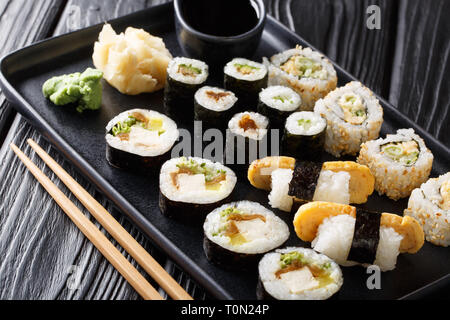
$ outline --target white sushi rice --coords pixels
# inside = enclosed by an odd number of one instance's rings
[[[266,66],[260,63],[243,58],[236,58],[231,61],[227,63],[224,69],[225,74],[236,79],[248,81],[255,81],[263,79],[267,74],[267,70]],[[238,71],[236,65],[247,65],[254,68],[251,73],[245,74]]]
[[[413,129],[399,129],[396,134],[389,134],[384,138],[365,142],[361,146],[361,150],[356,162],[368,166],[375,179],[375,188],[380,195],[386,194],[391,199],[396,200],[409,196],[413,189],[417,188],[428,179],[431,170],[434,157],[430,150],[426,147],[425,142],[415,133]],[[381,147],[386,144],[392,142],[405,142],[408,141],[414,141],[418,144],[420,153],[418,158],[414,165],[407,166],[393,160],[381,153]]]
[[[338,263],[343,266],[349,266],[358,265],[357,262],[346,260],[350,251],[353,238],[356,219],[349,215],[342,214],[324,219],[318,229],[316,237],[311,244],[313,249],[326,255]],[[380,236],[375,259],[373,264],[379,266],[381,271],[387,271],[395,269],[395,267],[400,246],[403,236],[399,235],[393,228],[387,228],[381,225],[380,230]]]
[[[286,223],[279,218],[274,213],[258,203],[249,201],[240,201],[223,205],[210,213],[207,217],[203,226],[204,232],[208,239],[224,248],[237,253],[252,254],[259,254],[267,252],[276,248],[283,244],[289,237],[289,229]],[[229,237],[218,231],[224,228],[228,222],[221,217],[221,212],[230,207],[234,207],[246,214],[257,214],[265,217],[265,222],[260,219],[236,222],[237,227],[247,241],[238,245],[233,245],[230,241]]]
[[[238,99],[233,92],[222,89],[216,87],[204,86],[197,91],[195,95],[195,99],[199,105],[205,108],[213,111],[220,112],[228,110],[236,103]],[[227,95],[217,100],[209,95],[208,96],[208,92],[221,93],[226,93]]]
[[[345,204],[349,204],[350,200],[350,195],[349,186],[350,176],[348,172],[335,172],[327,170],[322,170],[319,177],[313,199],[313,201],[325,201]],[[289,189],[289,184],[292,179],[293,173],[293,169],[276,169],[271,174],[272,187],[268,197],[270,206],[286,212],[290,212],[292,208],[294,197],[288,195]]]
[[[328,59],[318,52],[314,51],[310,48],[303,48],[300,46],[275,55],[269,61],[266,57],[263,60],[269,71],[269,86],[281,85],[290,87],[301,96],[302,102],[300,109],[303,111],[312,111],[317,100],[326,96],[331,91],[335,89],[337,84],[337,75],[335,69]],[[290,74],[281,69],[280,66],[284,63],[291,57],[296,55],[300,55],[311,59],[321,64],[324,72],[324,75],[322,79],[319,78],[303,77],[299,79],[297,76]]]
[[[167,72],[170,78],[174,80],[179,82],[188,84],[197,85],[205,82],[208,77],[209,73],[209,69],[207,64],[199,60],[182,57],[177,57],[170,61],[168,67]],[[189,66],[196,68],[201,70],[201,73],[195,76],[183,75],[179,70],[179,66],[183,64]]]
[[[425,235],[426,240],[436,245],[447,247],[450,245],[450,202],[449,198],[450,194],[450,172],[435,178],[430,179],[412,192],[408,202],[408,206],[403,215],[408,215],[416,219],[422,225]]]
[[[340,290],[343,283],[343,277],[341,269],[333,260],[322,254],[318,253],[311,249],[294,247],[289,247],[284,249],[280,249],[265,255],[261,260],[258,267],[259,276],[265,290],[274,298],[278,300],[323,300],[327,299]],[[332,282],[322,287],[318,286],[296,292],[291,290],[292,282],[301,281],[304,279],[296,279],[295,274],[289,282],[279,278],[275,275],[280,269],[280,258],[282,254],[290,253],[295,251],[301,253],[306,260],[311,261],[318,265],[330,264],[329,272]],[[295,271],[283,274],[286,275],[295,272]],[[303,284],[299,283],[300,287]]]
[[[317,101],[313,111],[319,114],[327,120],[327,130],[325,142],[325,150],[336,157],[339,157],[346,154],[355,155],[359,152],[361,143],[371,140],[377,139],[383,122],[383,110],[378,100],[374,95],[371,90],[364,86],[359,82],[353,81],[331,92],[324,98]],[[367,117],[361,124],[353,124],[344,120],[344,113],[342,109],[338,104],[340,98],[348,94],[353,94],[360,98],[365,108]]]
[[[106,129],[107,133],[105,137],[107,143],[113,148],[145,157],[152,157],[161,155],[169,151],[178,139],[179,133],[176,123],[168,117],[156,111],[143,109],[131,109],[116,116],[107,124]],[[120,138],[109,133],[116,124],[125,120],[135,112],[139,113],[149,118],[162,119],[164,133],[160,134],[158,132],[147,130],[137,125],[131,127],[131,130],[129,134],[129,140],[121,140]]]
[[[260,101],[269,107],[275,109],[288,112],[298,110],[301,104],[301,99],[299,95],[295,91],[288,87],[284,86],[271,86],[260,91],[259,97]]]
[[[313,112],[307,111],[300,112],[296,112],[292,114],[287,118],[285,127],[287,131],[291,134],[298,135],[302,135],[309,136],[316,135],[325,130],[326,126],[326,122],[324,118],[317,114]],[[310,120],[310,127],[308,128],[299,125],[299,120],[303,120]]]
[[[198,204],[208,204],[220,201],[229,196],[235,187],[237,179],[235,173],[227,167],[219,163],[215,163],[209,160],[195,157],[190,157],[186,158],[175,158],[168,161],[161,168],[159,185],[161,193],[170,200],[180,202]],[[182,176],[182,186],[178,186],[174,185],[171,174],[179,171],[177,165],[186,159],[188,160],[193,160],[200,164],[205,163],[206,165],[214,170],[224,170],[226,173],[226,180],[221,182],[221,187],[217,190],[209,190],[205,188],[205,180],[204,175],[191,175],[190,177]]]
[[[255,140],[261,140],[267,135],[269,122],[268,118],[258,113],[254,112],[242,112],[244,113],[239,113],[235,115],[231,119],[228,124],[228,128],[232,133]],[[256,123],[257,129],[252,129],[244,130],[244,128],[240,127],[239,123],[245,115],[249,115],[251,119]]]

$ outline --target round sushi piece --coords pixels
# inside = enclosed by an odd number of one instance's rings
[[[273,299],[280,300],[324,300],[329,298],[338,292],[343,284],[343,276],[339,265],[325,255],[318,253],[311,249],[296,247],[289,247],[284,249],[279,249],[274,252],[266,254],[261,260],[258,267],[259,275],[259,283],[257,289],[257,297],[261,300],[265,299],[269,300]]]
[[[181,220],[188,220],[197,221],[205,218],[206,215],[218,206],[230,201],[237,179],[235,173],[227,167],[219,163],[215,163],[209,160],[195,157],[183,157],[172,159],[166,162],[161,168],[159,185],[160,189],[159,206],[162,213],[169,217]]]
[[[145,171],[159,167],[163,162],[170,158],[170,151],[180,135],[176,123],[168,117],[155,111],[142,109],[133,109],[124,112],[113,118],[106,126],[106,157],[109,163],[115,167],[137,171]]]
[[[360,150],[360,145],[367,141],[377,139],[383,122],[383,110],[378,100],[373,94],[371,90],[364,86],[359,82],[353,81],[329,93],[325,98],[318,100],[315,106],[314,111],[319,114],[327,120],[327,126],[325,144],[325,150],[334,156],[339,157],[343,155],[356,155]]]
[[[385,139],[381,138],[376,140],[368,141],[362,144],[360,154],[356,162],[368,166],[370,170],[375,177],[375,188],[380,195],[385,194],[390,198],[394,200],[407,197],[410,195],[413,189],[417,188],[428,179],[432,167],[433,155],[424,142],[412,129],[399,129],[396,134],[388,134]]]
[[[269,86],[280,85],[291,87],[294,90],[301,96],[302,102],[300,109],[302,111],[312,111],[317,100],[324,97],[337,86],[337,77],[335,69],[328,59],[318,52],[314,51],[310,48],[304,48],[297,46],[296,48],[287,50],[271,57],[270,61],[265,57],[264,62],[269,71]]]
[[[259,93],[262,89],[267,87],[268,79],[268,74],[267,69],[263,64],[242,58],[236,58],[229,62],[228,62],[224,68],[224,88],[235,93],[238,98],[238,105],[242,111],[247,110],[257,111],[256,110],[258,102]]]
[[[204,223],[204,248],[207,258],[212,262],[226,268],[239,269],[250,269],[256,266],[262,255],[282,245],[289,237],[289,229],[285,222],[284,222],[272,212],[258,203],[249,201],[240,201],[223,205],[208,214]]]
[[[202,121],[203,123],[203,127],[210,128],[216,128],[223,129],[225,121],[222,120],[225,118],[230,118],[233,114],[233,107],[236,103],[238,99],[233,92],[216,87],[204,86],[197,91],[194,98],[194,106],[195,120]]]
[[[404,215],[410,216],[418,220],[421,224],[425,234],[426,240],[436,245],[447,247],[450,245],[450,172],[435,178],[430,179],[418,188],[413,190],[408,202],[408,208],[404,211]]]
[[[271,127],[281,129],[284,125],[287,117],[300,108],[301,98],[295,91],[288,87],[282,86],[271,86],[262,90],[259,95],[258,112],[268,117],[271,123]]]
[[[293,157],[302,160],[318,160],[320,157],[324,148],[326,129],[327,125],[325,119],[313,112],[307,111],[295,112],[288,117],[285,124],[283,137],[282,140],[282,151],[283,155]]]
[[[177,57],[170,61],[167,70],[167,79],[164,90],[164,99],[165,113],[177,120],[184,121],[192,120],[194,116],[193,107],[194,96],[196,92],[207,80],[209,73],[208,65],[202,61],[183,57]]]
[[[267,138],[269,126],[269,119],[259,113],[246,111],[246,112],[235,114],[228,123],[228,127],[226,137],[226,144],[224,156],[225,160],[225,164],[233,166],[236,170],[245,169],[253,161],[258,158],[258,155],[262,152],[263,140],[267,142]]]
[[[416,253],[424,244],[424,234],[422,228],[417,220],[408,216],[402,217],[394,214],[370,212],[363,209],[336,203],[316,201],[302,205],[298,210],[294,218],[294,229],[301,240],[310,242],[313,249],[326,255],[343,266],[364,265],[379,265],[381,272],[395,269],[398,253]]]

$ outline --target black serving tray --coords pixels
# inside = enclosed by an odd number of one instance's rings
[[[227,271],[210,264],[205,257],[202,246],[202,224],[192,226],[171,220],[161,215],[158,206],[158,175],[147,177],[110,167],[105,158],[105,145],[104,136],[106,123],[117,114],[131,108],[149,108],[162,111],[163,103],[162,92],[132,96],[124,96],[104,82],[103,106],[99,111],[80,114],[69,108],[55,106],[43,97],[41,90],[43,82],[52,76],[80,71],[92,65],[93,46],[102,27],[102,24],[37,43],[2,58],[0,79],[4,93],[22,115],[34,126],[136,225],[159,247],[213,296],[220,299],[256,299],[257,271],[247,273]],[[381,274],[381,290],[369,290],[365,284],[369,276],[364,268],[359,267],[343,268],[344,284],[337,299],[393,299],[425,297],[437,288],[450,287],[450,250],[425,243],[424,247],[415,255],[403,254],[399,256],[396,270]],[[143,28],[155,35],[162,37],[173,56],[182,55],[175,36],[173,5],[171,3],[158,6],[109,21],[116,31],[123,31],[128,26]],[[384,108],[384,122],[381,134],[391,133],[400,128],[414,128],[424,140],[435,156],[432,177],[449,171],[450,150],[399,112],[384,100],[378,97]],[[296,45],[311,46],[272,18],[268,17],[262,40],[254,58],[259,60]],[[250,186],[245,176],[241,173],[235,192],[235,200],[247,199],[259,202],[267,206],[267,193]],[[406,199],[396,202],[374,194],[364,206],[371,209],[401,214],[408,203]],[[291,227],[291,236],[286,245],[310,246],[296,238],[292,225],[292,215],[276,211]],[[356,79],[336,64],[339,86]],[[223,75],[214,74],[210,84],[220,84]]]

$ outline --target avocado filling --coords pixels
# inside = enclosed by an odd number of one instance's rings
[[[352,93],[346,93],[339,98],[338,104],[341,108],[344,114],[344,120],[349,123],[355,125],[359,125],[363,123],[367,118],[367,113],[363,101],[359,95]]]
[[[298,77],[299,79],[304,78],[309,78],[325,80],[328,76],[327,72],[323,67],[321,63],[314,60],[306,57],[302,55],[294,55],[288,59],[285,63],[280,66],[281,69],[287,73]]]
[[[275,277],[280,278],[282,274],[302,269],[306,267],[311,273],[316,281],[318,281],[318,288],[323,287],[333,282],[333,280],[330,275],[330,271],[331,265],[329,262],[322,264],[317,264],[312,261],[308,261],[300,252],[296,251],[280,255],[280,269],[275,273]]]
[[[160,118],[148,118],[138,112],[134,112],[125,120],[117,123],[111,130],[113,136],[120,138],[122,140],[129,141],[129,134],[133,126],[137,126],[141,127],[150,131],[157,131],[159,135],[165,134],[165,130],[163,130],[163,120]]]
[[[220,213],[222,221],[224,222],[224,226],[214,233],[213,236],[222,235],[229,237],[231,245],[241,245],[249,241],[241,234],[236,222],[244,221],[248,221],[252,220],[259,219],[264,222],[266,222],[265,216],[258,214],[249,214],[245,212],[234,207],[228,207]]]
[[[178,180],[177,178],[179,174],[183,174],[194,175],[201,174],[205,176],[205,186],[207,190],[219,190],[221,186],[221,182],[226,180],[226,171],[222,170],[218,170],[213,168],[209,166],[205,163],[199,163],[192,159],[187,160],[185,157],[181,162],[177,164],[178,170],[177,172],[172,173],[172,181],[175,186],[179,185],[178,184]]]
[[[298,121],[298,125],[304,129],[306,131],[308,131],[312,126],[312,121],[309,119],[299,119]]]
[[[407,141],[403,142],[393,142],[386,144],[381,147],[381,153],[385,155],[390,159],[406,166],[411,166],[415,164],[418,159],[419,155],[419,147],[416,141]]]
[[[195,67],[190,64],[189,65],[185,64],[180,64],[178,67],[178,73],[180,73],[184,76],[195,77],[203,72],[202,71],[200,68]]]
[[[259,67],[252,66],[247,64],[243,64],[235,63],[234,66],[238,72],[244,75],[248,75],[253,73],[257,70],[261,70],[260,69]]]

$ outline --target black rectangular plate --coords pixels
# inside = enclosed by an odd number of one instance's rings
[[[149,108],[162,111],[162,92],[132,96],[123,95],[105,83],[102,109],[98,111],[79,114],[74,110],[55,106],[42,96],[41,89],[43,82],[52,76],[81,71],[92,65],[93,46],[103,25],[97,25],[92,27],[41,42],[17,51],[2,59],[0,80],[5,94],[21,114],[73,163],[102,192],[120,209],[156,244],[213,296],[220,299],[255,299],[257,271],[250,273],[226,271],[212,265],[206,260],[202,246],[202,225],[190,226],[162,217],[158,207],[158,177],[145,177],[113,168],[106,162],[104,136],[106,123],[117,114],[131,108]],[[396,270],[381,274],[381,290],[367,290],[366,282],[369,276],[364,268],[359,267],[343,268],[344,284],[337,299],[392,299],[420,297],[432,292],[434,288],[450,285],[450,250],[427,243],[416,255],[403,254],[399,256]],[[110,21],[115,31],[123,31],[128,26],[143,28],[155,35],[162,37],[173,56],[183,55],[176,40],[173,15],[173,7],[170,3],[148,9]],[[435,157],[432,176],[449,171],[450,150],[379,97],[384,108],[385,119],[382,129],[382,135],[394,132],[399,128],[414,128],[425,140]],[[300,38],[269,16],[255,59],[259,60],[296,45],[311,46]],[[251,187],[246,178],[242,174],[236,187],[237,200],[247,199],[259,202],[267,206],[267,193]],[[371,209],[401,214],[407,203],[407,199],[395,202],[374,194],[364,207]],[[276,211],[291,227],[291,236],[287,245],[310,246],[297,239],[293,231],[291,215]],[[336,64],[340,86],[355,79]],[[222,75],[215,74],[210,80],[211,84],[220,85]]]

